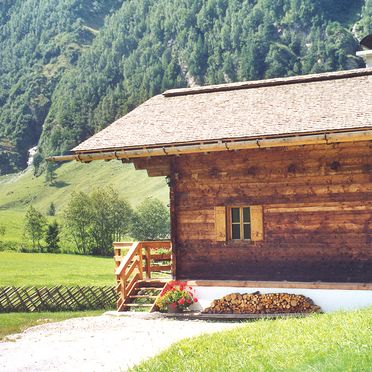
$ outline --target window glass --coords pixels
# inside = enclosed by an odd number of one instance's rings
[[[243,210],[243,222],[250,222],[250,208],[248,207],[244,207]]]
[[[231,213],[232,223],[239,223],[240,221],[240,208],[231,208]]]
[[[236,240],[240,239],[240,224],[232,224],[232,239],[238,239]]]
[[[249,223],[245,223],[243,227],[244,227],[244,239],[251,239],[251,225]]]

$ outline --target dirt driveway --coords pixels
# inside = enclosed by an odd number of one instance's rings
[[[217,331],[234,327],[236,324],[217,322],[211,322],[191,320],[187,321],[168,319],[151,314],[137,314],[129,316],[121,316],[103,315],[98,317],[78,318],[33,327],[20,334],[7,337],[8,341],[0,342],[0,371],[12,372],[21,371],[123,371],[141,361],[157,354],[173,343],[183,338],[190,337],[204,333]]]

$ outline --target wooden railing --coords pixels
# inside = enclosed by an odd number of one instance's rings
[[[129,295],[140,280],[151,279],[153,273],[158,273],[162,272],[170,275],[171,267],[171,241],[143,241],[130,243],[126,242],[118,242],[114,243],[114,258],[116,267],[115,272],[117,284],[116,288],[119,294],[117,308],[119,311],[125,308],[125,304]]]

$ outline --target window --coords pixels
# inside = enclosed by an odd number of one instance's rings
[[[215,206],[215,237],[216,241],[225,242],[228,240],[239,241],[250,241],[255,242],[264,240],[263,205],[251,205],[249,206]]]
[[[231,220],[230,227],[231,227],[230,236],[232,240],[251,240],[251,228],[250,207],[230,207],[230,222]]]

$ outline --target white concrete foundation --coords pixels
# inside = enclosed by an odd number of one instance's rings
[[[214,299],[219,299],[228,294],[235,293],[252,293],[258,291],[263,294],[268,293],[287,293],[303,295],[312,299],[315,304],[321,307],[322,311],[327,312],[342,310],[351,310],[358,309],[363,307],[372,306],[372,290],[349,290],[327,289],[290,288],[270,288],[234,287],[200,286],[194,286],[195,292],[199,302],[193,305],[193,310],[200,310],[209,306]]]

